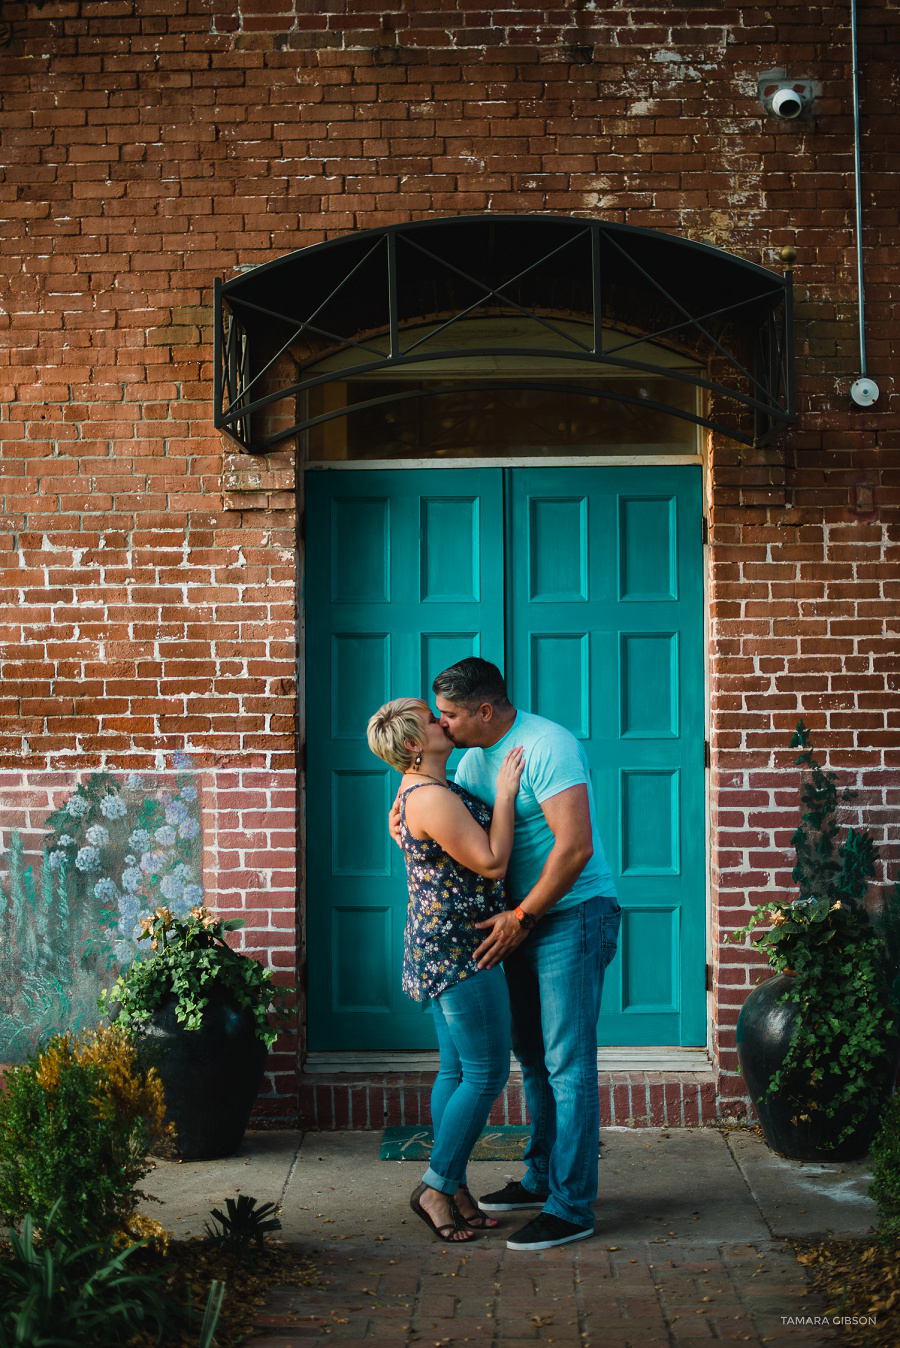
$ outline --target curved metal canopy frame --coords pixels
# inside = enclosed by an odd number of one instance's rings
[[[429,220],[352,233],[293,253],[215,286],[215,424],[249,453],[260,453],[312,426],[365,407],[449,390],[445,375],[439,388],[400,389],[364,403],[335,407],[318,416],[297,419],[298,396],[326,383],[408,369],[412,378],[432,362],[497,356],[570,362],[574,374],[642,371],[689,383],[709,393],[709,414],[640,399],[642,403],[710,428],[744,444],[765,444],[794,417],[791,280],[710,246],[645,229],[571,217],[482,215]],[[530,335],[523,346],[459,344],[459,332],[466,319],[515,315]],[[638,401],[632,394],[576,382],[552,387],[596,398]],[[478,378],[477,387],[548,387],[544,382],[513,377]],[[694,367],[672,368],[671,358],[653,364],[653,346],[683,352]],[[455,377],[460,390],[473,387],[472,369]],[[323,358],[341,353],[340,368]]]

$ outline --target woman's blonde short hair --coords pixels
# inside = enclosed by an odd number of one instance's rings
[[[406,772],[413,760],[413,755],[407,747],[405,741],[409,741],[418,746],[424,746],[425,738],[419,712],[430,713],[430,708],[422,699],[402,698],[390,701],[380,708],[370,719],[367,729],[368,744],[374,754],[400,772]]]

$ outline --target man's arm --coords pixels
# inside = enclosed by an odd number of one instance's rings
[[[389,834],[393,841],[399,846],[401,846],[400,822],[401,818],[400,806],[399,785],[398,790],[388,816],[388,828]]]
[[[593,841],[587,787],[582,784],[565,789],[541,803],[541,808],[555,840],[536,883],[520,905],[525,912],[540,917],[550,910],[560,898],[569,892],[593,855]],[[476,926],[488,932],[485,939],[475,950],[474,956],[479,968],[491,968],[524,940],[527,934],[512,911],[505,911]]]

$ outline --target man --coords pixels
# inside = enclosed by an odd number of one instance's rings
[[[593,1202],[597,1195],[599,1120],[596,1051],[596,1029],[605,969],[615,952],[621,915],[612,876],[598,833],[587,757],[581,744],[561,725],[512,707],[500,669],[481,658],[470,657],[442,672],[432,683],[443,728],[456,745],[468,750],[457,768],[455,781],[492,805],[498,766],[510,745],[524,747],[525,766],[515,807],[515,839],[507,879],[508,910],[479,924],[486,936],[474,953],[480,967],[490,968],[502,959],[510,991],[513,1049],[520,1062],[531,1125],[524,1178],[482,1198],[482,1209],[495,1212],[540,1208],[542,1212],[507,1241],[509,1249],[540,1250],[591,1237],[594,1229]]]

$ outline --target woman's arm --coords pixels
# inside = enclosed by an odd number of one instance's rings
[[[497,790],[490,833],[480,826],[457,795],[445,789],[417,790],[407,802],[406,819],[412,835],[434,839],[456,861],[490,880],[505,876],[513,843],[514,819],[514,803],[524,765],[523,749],[516,747],[506,755],[497,776]]]

